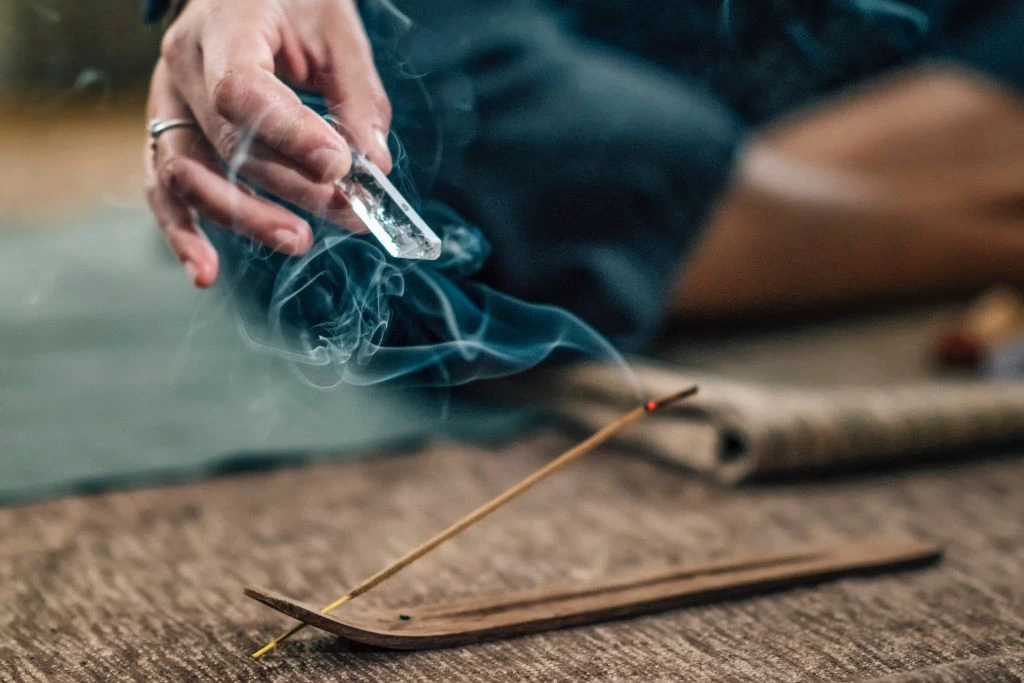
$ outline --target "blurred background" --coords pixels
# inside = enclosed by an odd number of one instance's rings
[[[135,3],[58,0],[11,0],[0,5],[0,174],[0,213],[5,231],[13,229],[15,220],[42,220],[124,201],[140,204],[140,145],[146,82],[159,48],[159,28],[143,29]]]

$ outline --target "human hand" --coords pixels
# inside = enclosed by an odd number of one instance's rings
[[[148,108],[150,118],[194,120],[197,127],[167,130],[146,150],[147,198],[165,237],[197,286],[211,286],[218,274],[217,254],[198,226],[197,216],[206,217],[277,251],[297,255],[310,249],[313,231],[306,222],[279,205],[256,196],[249,183],[317,215],[333,217],[346,215],[349,205],[333,182],[347,174],[351,164],[350,145],[365,152],[387,174],[392,165],[385,138],[390,124],[390,105],[378,75],[354,0],[192,0],[167,31],[151,83]],[[341,125],[343,136],[301,101],[286,83],[322,93]]]
[[[943,65],[898,74],[849,92],[783,121],[758,135],[745,150],[732,188],[722,200],[701,244],[685,268],[677,298],[677,310],[688,315],[719,317],[791,312],[811,308],[825,308],[897,296],[908,297],[978,289],[997,282],[1024,283],[1024,102],[1017,95],[974,73]]]

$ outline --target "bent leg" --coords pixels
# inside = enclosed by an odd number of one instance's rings
[[[709,207],[723,189],[742,128],[734,113],[692,82],[642,59],[588,40],[572,32],[571,18],[537,2],[509,0],[500,3],[466,2],[410,3],[413,20],[427,25],[410,43],[412,64],[423,72],[434,110],[422,115],[440,117],[443,140],[435,196],[450,203],[483,230],[494,249],[484,276],[497,288],[528,300],[556,304],[570,309],[625,346],[634,348],[649,340],[662,322],[670,289],[689,246],[694,242]],[[421,132],[422,120],[395,101],[395,125],[401,137],[403,121]]]

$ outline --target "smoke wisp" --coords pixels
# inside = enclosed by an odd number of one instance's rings
[[[205,226],[222,256],[222,276],[235,300],[244,301],[238,325],[249,344],[289,361],[313,385],[326,388],[342,383],[365,385],[398,380],[417,385],[454,386],[477,380],[506,376],[535,366],[554,355],[581,355],[618,365],[630,377],[628,367],[613,346],[582,320],[560,308],[523,302],[471,280],[488,255],[489,248],[481,233],[443,205],[427,201],[419,207],[424,218],[443,238],[442,258],[432,262],[392,259],[369,236],[347,233],[322,219],[306,215],[314,228],[314,247],[305,257],[291,258],[276,254],[234,233],[215,226]]]

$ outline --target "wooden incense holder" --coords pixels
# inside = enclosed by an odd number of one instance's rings
[[[698,390],[698,386],[690,386],[656,400],[650,400],[624,414],[496,496],[355,586],[345,594],[319,610],[319,614],[328,614],[344,604],[364,594],[444,543],[477,523],[519,496],[544,479],[592,451],[639,420],[668,406],[695,395]],[[307,626],[306,622],[301,621],[251,654],[251,658],[258,659]]]
[[[350,641],[381,648],[407,650],[455,646],[668,610],[682,606],[718,601],[816,583],[852,574],[901,569],[927,564],[941,558],[941,550],[932,544],[901,537],[879,537],[829,546],[813,547],[782,553],[729,559],[690,565],[677,565],[574,584],[482,596],[460,601],[405,608],[366,610],[337,617],[322,613],[317,608],[260,589],[246,588],[246,595],[304,623]]]

